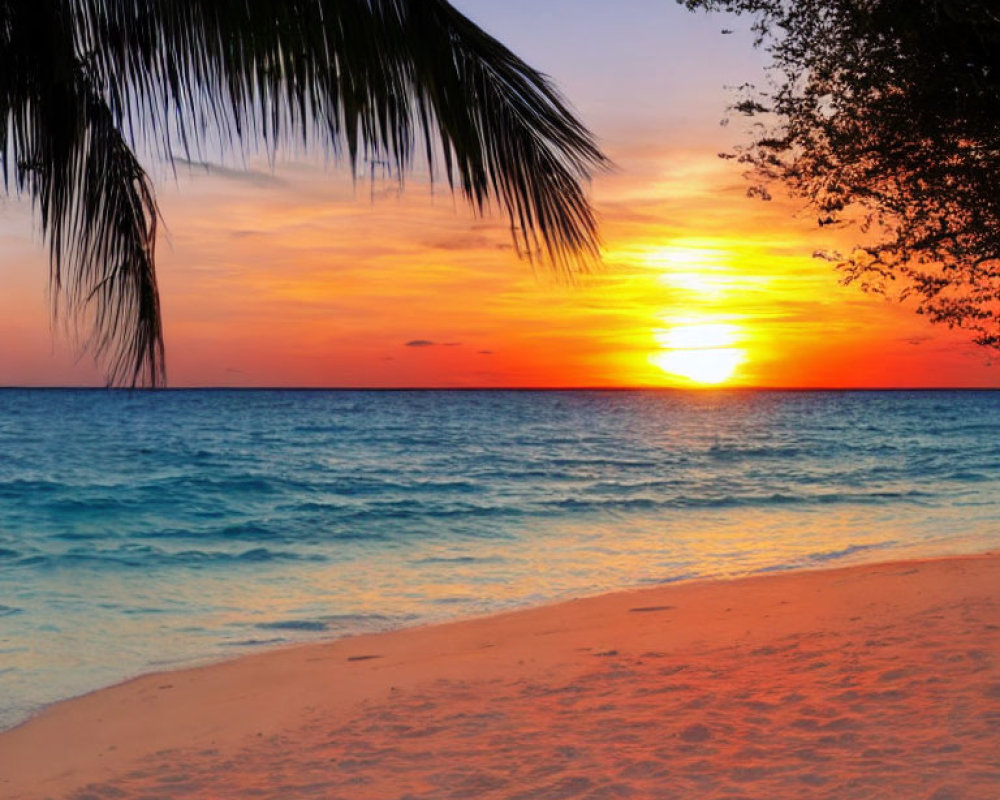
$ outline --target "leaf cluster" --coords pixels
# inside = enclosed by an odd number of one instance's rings
[[[917,311],[939,322],[972,330],[978,343],[1000,348],[1000,11],[990,0],[685,0],[688,7],[751,14],[757,41],[772,56],[773,85],[763,90],[750,86],[734,109],[756,119],[753,141],[733,154],[749,166],[755,185],[751,192],[766,196],[768,184],[779,182],[810,203],[820,225],[858,224],[863,240],[850,254],[833,254],[846,279],[869,290],[916,301]]]

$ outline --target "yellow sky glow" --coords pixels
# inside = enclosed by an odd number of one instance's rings
[[[962,333],[937,328],[905,309],[842,286],[828,263],[811,258],[813,250],[837,244],[787,204],[747,201],[741,177],[711,153],[645,149],[634,163],[628,149],[610,153],[622,169],[597,180],[592,188],[605,245],[604,265],[571,281],[515,256],[503,218],[476,219],[461,203],[414,180],[402,196],[391,179],[355,192],[343,173],[288,164],[245,180],[195,172],[161,188],[160,201],[168,232],[157,251],[172,385],[406,386],[818,386],[997,385],[996,368]],[[101,383],[101,372],[87,359],[76,359],[69,339],[51,336],[44,288],[45,252],[31,237],[30,215],[23,209],[16,236],[8,233],[0,312],[0,336],[20,345],[0,352],[2,383]]]

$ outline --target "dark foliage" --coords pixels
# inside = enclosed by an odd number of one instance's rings
[[[539,252],[561,268],[597,255],[596,222],[581,183],[607,161],[548,80],[442,0],[0,0],[0,159],[7,188],[26,192],[35,202],[49,247],[54,294],[94,324],[91,345],[107,366],[110,383],[155,385],[164,379],[162,330],[154,265],[157,211],[152,185],[132,151],[139,141],[167,160],[203,146],[236,148],[260,140],[271,150],[292,138],[342,152],[353,168],[361,160],[385,160],[404,172],[418,147],[432,163],[440,157],[448,181],[480,212],[495,201],[509,214],[517,245],[530,255]]]
[[[870,290],[916,301],[918,311],[935,321],[971,329],[981,345],[1000,346],[1000,7],[990,0],[679,0],[689,7],[752,14],[758,41],[771,54],[776,81],[769,90],[750,87],[735,108],[760,122],[751,144],[727,155],[748,164],[756,181],[750,193],[768,197],[768,184],[777,180],[811,203],[821,225],[859,224],[861,244],[850,254],[832,254],[847,278]]]

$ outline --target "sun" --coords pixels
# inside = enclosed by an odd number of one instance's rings
[[[745,350],[732,346],[740,339],[738,327],[729,323],[713,323],[678,324],[669,328],[654,331],[654,336],[663,349],[650,355],[648,361],[668,374],[682,377],[699,384],[714,385],[723,383],[730,379],[745,358]]]
[[[652,354],[649,361],[668,374],[681,376],[700,384],[711,385],[723,383],[731,377],[744,358],[742,351],[732,348],[708,348],[702,349],[678,350]]]

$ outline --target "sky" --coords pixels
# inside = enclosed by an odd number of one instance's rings
[[[740,118],[721,125],[736,84],[765,81],[763,54],[752,49],[747,20],[690,13],[669,0],[458,0],[454,5],[554,80],[615,163],[615,170],[596,177],[590,189],[605,247],[601,268],[569,281],[516,256],[502,215],[479,218],[418,167],[401,192],[395,179],[364,167],[355,185],[346,167],[321,153],[283,152],[273,165],[258,155],[200,166],[145,162],[157,186],[163,220],[158,262],[170,386],[709,387],[999,387],[1000,365],[963,333],[932,325],[909,309],[842,285],[830,264],[811,254],[844,245],[844,231],[819,230],[801,202],[779,196],[771,203],[748,199],[740,167],[717,156],[748,137]],[[28,203],[10,196],[0,204],[0,385],[103,385],[103,373],[64,324],[52,321],[46,285],[47,257]]]

